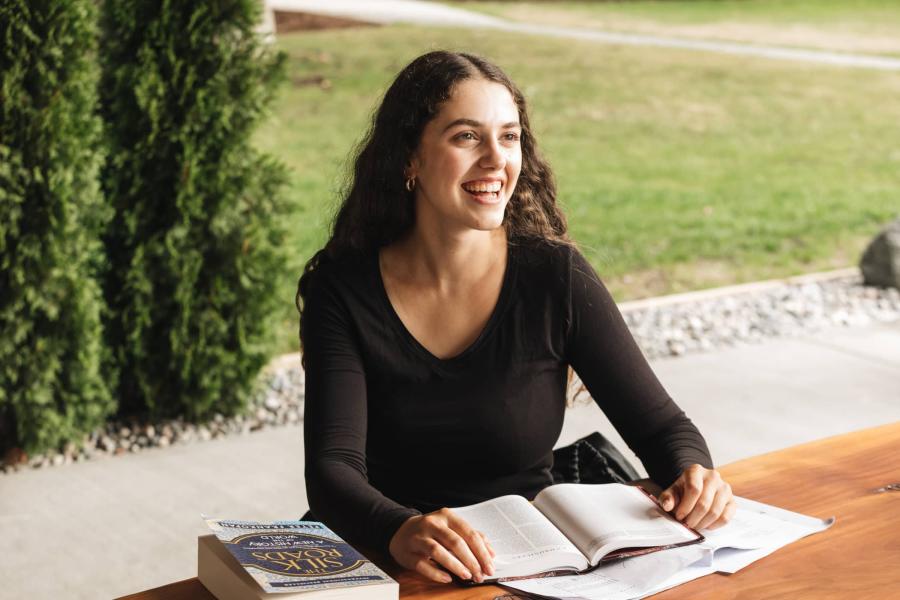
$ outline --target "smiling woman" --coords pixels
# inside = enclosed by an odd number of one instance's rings
[[[401,72],[386,93],[355,162],[351,180],[328,242],[307,264],[297,294],[306,377],[305,441],[307,490],[312,513],[349,541],[388,551],[398,563],[437,581],[450,581],[448,572],[479,582],[493,573],[491,541],[449,509],[512,493],[531,498],[552,483],[553,448],[563,425],[568,369],[573,369],[665,493],[659,499],[676,517],[697,528],[721,526],[735,510],[729,486],[716,474],[703,437],[660,385],[634,341],[606,288],[568,237],[550,168],[538,153],[521,92],[498,67],[475,55],[434,51],[415,60]]]
[[[419,145],[405,170],[406,188],[414,193],[415,224],[406,236],[382,248],[380,267],[384,284],[393,306],[406,329],[434,355],[446,358],[459,354],[475,340],[486,324],[496,303],[506,266],[505,256],[506,236],[502,226],[506,209],[521,172],[522,158],[518,109],[509,90],[503,85],[479,77],[459,83],[436,117],[425,126]]]

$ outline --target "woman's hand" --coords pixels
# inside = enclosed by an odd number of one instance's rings
[[[389,546],[390,553],[397,563],[406,568],[412,569],[434,581],[449,583],[452,578],[440,566],[465,580],[471,579],[478,583],[483,582],[484,574],[494,575],[492,560],[495,554],[484,534],[475,530],[447,507],[434,512],[410,518],[404,522],[391,539]]]
[[[714,529],[725,525],[734,515],[736,507],[730,484],[726,483],[715,469],[707,469],[697,463],[684,470],[675,482],[659,495],[659,501],[663,509],[674,514],[675,518],[694,529]]]

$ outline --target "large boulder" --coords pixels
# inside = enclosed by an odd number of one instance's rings
[[[865,285],[900,288],[900,217],[898,217],[876,236],[864,252],[860,263]]]

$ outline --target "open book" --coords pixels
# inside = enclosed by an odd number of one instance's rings
[[[495,572],[490,581],[587,571],[602,562],[700,542],[704,539],[702,535],[680,523],[668,514],[641,488],[619,484],[588,485],[584,484],[558,484],[542,490],[531,504],[521,496],[503,496],[477,504],[452,510],[473,527],[486,535],[496,553],[493,563]]]
[[[601,565],[587,574],[547,578],[519,579],[504,584],[510,588],[530,595],[572,600],[594,598],[609,600],[632,600],[646,597],[714,572],[734,573],[782,547],[806,536],[826,530],[834,523],[834,518],[822,520],[736,496],[737,511],[727,525],[718,529],[705,531],[706,540],[702,543],[669,551]],[[738,594],[725,590],[719,594],[726,597]]]

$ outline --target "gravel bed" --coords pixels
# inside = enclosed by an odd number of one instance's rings
[[[625,320],[645,354],[652,359],[711,350],[778,337],[804,335],[834,326],[853,326],[900,320],[900,293],[897,289],[862,286],[861,275],[849,276],[807,283],[788,283],[763,290],[691,301],[628,309],[624,311]],[[282,361],[281,366],[263,373],[247,414],[228,419],[219,414],[208,424],[195,425],[179,419],[160,423],[112,423],[86,437],[83,449],[70,443],[61,453],[28,457],[7,456],[1,472],[10,473],[24,469],[63,465],[97,458],[216,439],[228,435],[244,435],[270,427],[298,424],[303,420],[304,376],[298,364]]]
[[[862,275],[856,274],[822,281],[799,283],[787,283],[763,290],[676,304],[671,304],[623,311],[626,323],[647,357],[652,359],[716,349],[778,337],[805,335],[835,326],[857,326],[900,319],[900,292],[895,288],[879,288],[862,285]]]

